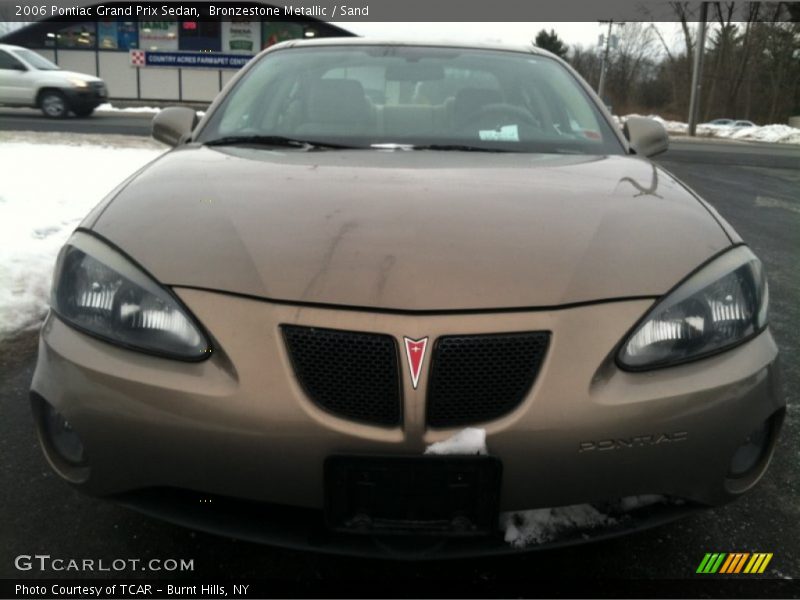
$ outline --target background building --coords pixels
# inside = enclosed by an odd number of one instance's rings
[[[244,20],[162,20],[152,21],[110,18],[83,22],[65,22],[52,19],[38,22],[12,32],[1,38],[0,42],[22,46],[34,50],[64,69],[98,76],[106,81],[111,99],[208,102],[212,100],[238,69],[260,50],[280,41],[307,37],[352,36],[349,32],[325,22],[312,19],[301,20],[294,21]]]

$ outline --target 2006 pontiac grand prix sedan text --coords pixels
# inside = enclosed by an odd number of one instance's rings
[[[762,263],[714,209],[647,158],[667,149],[665,130],[653,120],[630,118],[621,132],[588,85],[562,61],[539,49],[353,40],[288,41],[263,52],[237,74],[199,123],[189,108],[167,108],[154,119],[153,136],[176,147],[120,184],[83,222],[59,255],[30,398],[42,445],[52,468],[81,489],[193,527],[291,546],[355,553],[434,546],[439,556],[508,550],[499,523],[514,511],[585,504],[613,513],[631,497],[656,496],[662,501],[614,520],[616,533],[696,507],[726,503],[752,488],[767,469],[785,409],[777,384],[777,350],[767,323],[768,290]]]

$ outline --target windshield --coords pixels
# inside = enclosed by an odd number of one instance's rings
[[[25,49],[19,49],[14,51],[17,56],[21,58],[31,66],[38,70],[59,70],[58,66],[32,51]]]
[[[378,46],[323,46],[278,50],[262,58],[237,84],[214,113],[198,137],[200,142],[278,137],[364,148],[402,146],[548,153],[623,154],[623,146],[573,75],[554,59],[530,54],[484,50],[382,45]]]

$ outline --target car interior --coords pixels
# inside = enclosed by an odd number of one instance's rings
[[[607,126],[582,98],[575,101],[577,84],[559,69],[556,73],[522,54],[520,72],[493,68],[492,62],[425,59],[419,60],[387,59],[345,60],[292,71],[292,77],[286,77],[291,56],[282,61],[280,55],[273,58],[275,73],[253,73],[232,98],[216,128],[224,135],[277,135],[301,139],[340,138],[368,140],[369,144],[392,143],[447,143],[479,141],[516,143],[530,141],[556,141],[576,148],[607,145],[609,136]]]

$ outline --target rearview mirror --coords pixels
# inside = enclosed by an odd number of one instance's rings
[[[623,132],[636,154],[644,156],[651,157],[666,151],[668,148],[668,136],[666,131],[660,123],[652,119],[640,117],[629,117],[626,121],[623,127]]]
[[[196,111],[185,107],[169,107],[164,109],[155,116],[152,122],[152,137],[161,142],[174,147],[181,143],[184,137],[192,132],[198,121],[198,117]]]

